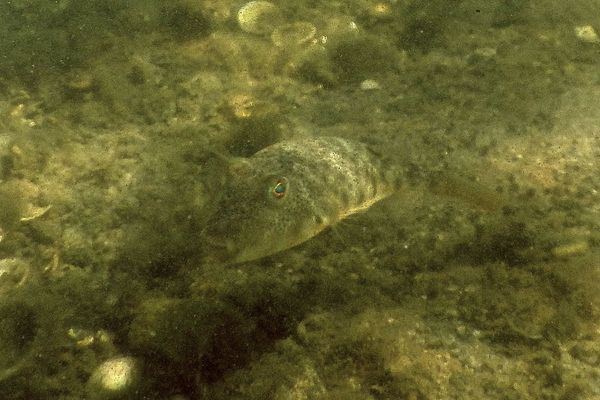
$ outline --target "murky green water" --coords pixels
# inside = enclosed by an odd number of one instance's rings
[[[600,347],[600,197],[600,4],[596,1],[386,1],[352,0],[344,2],[195,0],[157,1],[69,1],[12,0],[0,4],[0,399],[295,399],[599,399]]]

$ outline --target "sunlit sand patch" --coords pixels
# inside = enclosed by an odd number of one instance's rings
[[[541,189],[551,189],[560,186],[568,190],[586,186],[590,193],[597,196],[598,182],[584,185],[582,181],[599,176],[600,164],[600,110],[594,105],[600,102],[600,90],[574,90],[563,95],[562,105],[555,115],[556,126],[549,132],[533,132],[523,137],[511,138],[500,145],[495,154],[491,157],[491,161],[498,170],[510,173],[523,183]]]
[[[599,154],[600,136],[579,134],[578,138],[571,135],[543,136],[539,134],[510,141],[500,146],[497,153],[491,159],[495,167],[502,171],[514,174],[519,179],[540,188],[547,189],[555,187],[564,183],[566,178],[573,183],[598,169],[597,161]],[[580,171],[576,176],[566,176],[571,172]]]

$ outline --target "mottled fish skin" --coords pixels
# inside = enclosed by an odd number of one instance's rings
[[[390,173],[379,157],[363,144],[336,137],[322,137],[285,141],[266,147],[247,159],[238,160],[230,165],[230,173],[213,217],[209,220],[203,233],[205,252],[208,258],[224,263],[231,264],[253,260],[285,250],[306,241],[347,216],[366,209],[394,192],[394,179],[390,179]]]

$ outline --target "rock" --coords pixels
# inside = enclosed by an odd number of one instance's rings
[[[600,43],[600,38],[593,27],[590,25],[583,26],[577,26],[574,28],[576,37],[582,42],[591,43]]]
[[[237,15],[238,23],[241,29],[245,32],[262,35],[270,34],[282,21],[282,17],[279,8],[271,2],[265,1],[250,1],[240,8]]]
[[[88,392],[90,399],[97,400],[107,400],[128,399],[132,397],[139,386],[140,378],[140,372],[138,364],[134,358],[130,357],[116,357],[103,362],[93,373],[90,378],[87,385]]]

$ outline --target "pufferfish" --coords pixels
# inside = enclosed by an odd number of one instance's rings
[[[398,178],[386,164],[381,157],[364,144],[337,137],[318,137],[285,141],[270,145],[248,158],[237,160],[230,164],[227,179],[216,206],[215,212],[207,222],[203,233],[204,251],[209,259],[228,264],[236,264],[261,258],[291,248],[312,238],[330,226],[351,215],[367,209],[396,191],[399,185]]]

